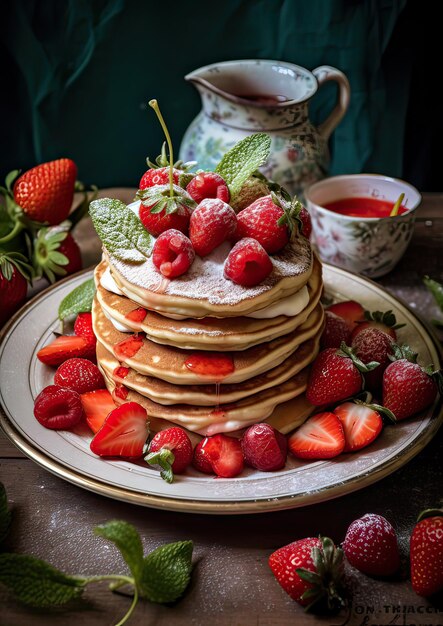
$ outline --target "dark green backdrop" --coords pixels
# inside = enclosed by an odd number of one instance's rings
[[[311,69],[322,64],[334,65],[346,73],[350,81],[352,92],[350,109],[331,140],[332,160],[331,173],[374,171],[395,175],[402,175],[405,128],[414,47],[395,33],[407,0],[254,0],[155,2],[128,0],[10,0],[3,11],[1,64],[4,88],[1,100],[2,149],[0,156],[1,175],[16,167],[27,168],[39,162],[67,155],[78,163],[80,179],[100,186],[135,185],[145,168],[145,158],[157,156],[162,140],[162,133],[147,102],[150,98],[157,97],[169,125],[177,151],[182,134],[199,109],[199,98],[193,87],[182,79],[187,72],[208,63],[237,58],[270,58],[294,62]],[[311,108],[313,120],[322,120],[327,114],[334,97],[334,87],[328,84],[315,97]]]

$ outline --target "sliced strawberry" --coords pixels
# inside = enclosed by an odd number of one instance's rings
[[[218,434],[204,439],[201,446],[205,449],[205,456],[210,463],[214,472],[220,477],[228,478],[235,477],[243,471],[244,465],[244,459],[241,447],[241,443],[238,439],[222,434]]]
[[[113,374],[113,376],[119,378],[123,379],[127,376],[129,372],[129,368],[122,366],[118,366],[114,369]]]
[[[91,360],[95,360],[95,344],[85,337],[81,336],[65,336],[63,335],[58,337],[48,345],[41,349],[37,354],[37,358],[42,362],[48,365],[59,365],[70,358],[75,357],[83,358]]]
[[[148,419],[146,411],[142,406],[134,402],[130,402],[124,404],[119,407],[112,410],[105,420],[103,425],[92,440],[90,444],[91,451],[100,456],[115,456],[129,458],[137,458],[142,456],[145,443],[149,433],[148,423]]]
[[[344,450],[345,444],[345,438],[342,425],[338,417],[334,413],[328,412],[324,412],[315,415],[310,418],[291,435],[288,440],[288,446],[293,455],[299,458],[310,459],[325,459],[334,457],[338,455]]]
[[[86,420],[89,426],[94,433],[97,433],[103,425],[106,418],[116,407],[111,395],[107,389],[99,389],[97,390],[81,394],[80,398],[86,416]]]
[[[126,358],[130,358],[134,356],[143,345],[143,338],[141,335],[135,334],[124,340],[114,346],[114,353],[117,358],[122,361]]]
[[[208,454],[207,454],[205,445],[208,438],[204,438],[195,446],[194,451],[192,462],[193,467],[199,471],[208,474],[214,474],[214,471]]]
[[[147,310],[143,307],[139,307],[129,312],[125,315],[125,318],[129,320],[138,323],[142,323],[145,318],[147,314]]]
[[[365,312],[361,304],[355,301],[350,300],[336,303],[328,307],[327,310],[344,319],[347,323],[350,331],[352,332],[359,321],[363,321]]]
[[[129,392],[128,388],[124,385],[120,383],[116,383],[114,391],[114,396],[121,399],[122,400],[126,400],[127,397]]]
[[[338,417],[343,427],[346,442],[344,451],[355,451],[364,448],[375,440],[381,432],[383,424],[381,415],[375,410],[367,406],[350,402],[346,402],[335,408],[334,412]]]

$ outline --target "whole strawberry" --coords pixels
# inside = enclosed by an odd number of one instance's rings
[[[82,394],[96,390],[105,388],[105,383],[102,374],[96,365],[87,359],[74,357],[67,360],[59,366],[54,376],[54,384],[64,388],[71,389],[80,394]]]
[[[153,438],[150,443],[145,461],[151,465],[157,465],[161,467],[161,476],[167,483],[173,483],[174,474],[181,474],[190,465],[193,455],[193,451],[192,444],[188,435],[185,430],[179,427],[173,427],[158,432]]]
[[[310,537],[296,541],[281,548],[272,553],[269,558],[269,565],[278,582],[290,597],[308,610],[316,605],[328,608],[332,610],[344,605],[342,594],[343,560],[343,552],[328,537],[318,538]]]
[[[357,357],[365,364],[374,361],[378,362],[379,366],[365,375],[366,384],[369,389],[376,390],[381,387],[384,372],[386,368],[391,362],[389,357],[392,355],[393,351],[392,347],[393,343],[392,337],[377,327],[369,326],[359,332],[352,341],[351,346]]]
[[[364,313],[364,320],[357,323],[352,334],[352,340],[362,331],[368,328],[375,328],[384,332],[390,336],[395,342],[397,339],[396,329],[397,330],[405,326],[405,324],[397,324],[396,316],[391,310],[386,311],[372,311],[374,312],[366,311]]]
[[[142,200],[139,210],[139,216],[141,221],[150,234],[157,237],[166,230],[175,229],[187,234],[189,227],[189,221],[192,213],[192,209],[196,206],[195,202],[186,191],[174,184],[171,191],[170,184],[152,186],[137,193],[138,197]]]
[[[26,299],[28,283],[31,276],[31,269],[23,255],[19,253],[9,252],[7,253],[0,250],[0,328],[22,305]]]
[[[236,215],[232,208],[223,200],[216,198],[208,198],[201,201],[192,214],[189,226],[189,237],[196,254],[202,257],[207,255],[225,241],[231,238],[236,229],[237,223]]]
[[[310,374],[306,394],[308,401],[317,406],[330,404],[355,395],[363,389],[363,379],[362,374],[378,366],[377,362],[364,364],[357,358],[349,347],[342,343],[340,349],[329,348],[320,352],[314,362]]]
[[[77,171],[75,163],[71,159],[64,158],[40,164],[29,170],[17,179],[13,187],[13,195],[15,201],[29,218],[38,222],[46,222],[52,225],[61,223],[67,218],[72,205]]]
[[[41,228],[38,232],[34,244],[33,263],[35,268],[36,276],[39,277],[45,276],[52,283],[62,277],[76,272],[82,269],[82,262],[80,250],[78,245],[70,233],[62,226],[55,226],[47,228]]]
[[[331,348],[339,348],[342,342],[348,344],[351,334],[347,322],[342,318],[327,310],[325,312],[325,326],[320,339],[320,344],[322,349]]]
[[[269,195],[258,199],[246,208],[239,212],[237,216],[237,230],[236,235],[238,239],[247,238],[251,238],[257,240],[269,254],[277,252],[283,248],[288,243],[290,235],[289,230],[286,224],[279,225],[278,222],[284,215],[283,209],[275,203],[271,195]]]
[[[141,190],[158,185],[162,185],[169,184],[171,168],[166,149],[166,142],[163,142],[161,153],[153,162],[148,158],[146,159],[149,168],[142,176],[139,183],[139,189]],[[190,162],[184,163],[181,160],[173,163],[172,171],[173,183],[178,186],[180,181],[180,176],[196,165],[196,162]]]
[[[365,514],[363,517],[352,522],[347,531],[342,547],[348,561],[353,567],[366,574],[378,576],[390,576],[398,570],[400,563],[399,550],[395,531],[391,524],[382,516],[375,514]]]
[[[435,595],[443,590],[443,510],[426,510],[421,513],[413,530],[410,540],[410,567],[412,587],[417,594],[427,597]]]
[[[395,360],[386,369],[383,376],[383,383],[382,387],[383,399],[382,404],[394,414],[397,420],[401,420],[411,416],[425,409],[435,401],[438,393],[438,385],[436,381],[441,381],[441,372],[431,373],[430,369],[423,369],[416,361],[417,355],[406,346],[399,347],[395,345],[393,346]]]

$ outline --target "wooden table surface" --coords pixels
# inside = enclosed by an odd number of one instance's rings
[[[129,623],[145,625],[189,625],[282,626],[293,622],[302,626],[322,624],[438,626],[443,623],[443,608],[415,595],[407,578],[407,552],[409,536],[417,515],[422,509],[442,505],[442,467],[443,439],[440,431],[431,443],[407,465],[376,484],[338,499],[304,508],[258,515],[232,516],[209,516],[153,510],[115,501],[83,490],[53,475],[25,457],[0,432],[0,480],[5,484],[14,516],[12,531],[6,545],[7,550],[35,555],[72,574],[125,573],[125,566],[115,550],[93,535],[92,527],[109,519],[122,519],[134,524],[140,533],[147,551],[167,542],[188,539],[194,540],[195,567],[191,584],[184,597],[172,607],[141,602]],[[382,581],[367,577],[347,566],[348,583],[352,591],[352,604],[348,614],[344,612],[334,618],[308,615],[286,595],[275,581],[267,563],[268,555],[278,547],[305,536],[326,535],[341,543],[349,523],[368,511],[385,515],[395,526],[405,558],[403,572],[396,580]],[[404,301],[427,321],[438,315],[438,309],[421,282],[425,274],[443,282],[442,250],[443,246],[443,194],[426,194],[417,215],[441,220],[417,223],[413,239],[404,258],[393,272],[379,280],[380,284]],[[0,624],[9,626],[42,625],[110,625],[116,623],[130,606],[127,597],[113,594],[102,584],[88,589],[83,599],[64,609],[40,612],[26,608],[12,600],[4,588],[0,589]],[[99,243],[87,219],[78,226],[75,234],[83,250],[85,266],[95,263],[99,256]],[[133,198],[134,190],[110,188],[100,195],[120,198],[128,203]]]

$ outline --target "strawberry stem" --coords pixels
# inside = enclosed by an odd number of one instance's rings
[[[0,244],[2,243],[6,243],[10,241],[20,233],[24,228],[24,224],[20,221],[16,221],[13,228],[8,234],[1,238],[0,239]]]
[[[158,118],[164,132],[168,146],[169,152],[169,174],[170,194],[171,199],[174,195],[173,182],[173,153],[172,142],[168,130],[161,113],[156,99],[152,99],[148,102],[152,109],[153,108]]]

